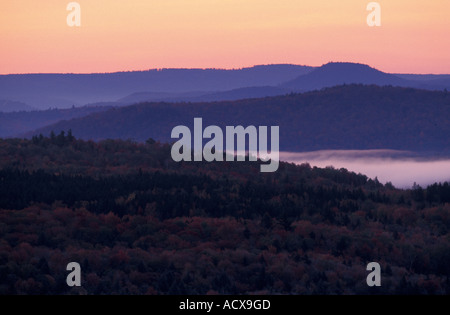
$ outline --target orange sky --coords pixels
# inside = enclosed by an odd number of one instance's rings
[[[179,67],[188,68],[237,68],[259,64],[288,63],[317,66],[330,61],[351,61],[365,63],[387,72],[414,73],[450,73],[450,0],[379,0],[382,10],[381,27],[369,27],[366,23],[368,0],[143,0],[77,0],[81,7],[81,27],[70,27],[66,24],[68,0],[0,0],[0,73],[36,73],[71,72],[76,73],[107,72]]]

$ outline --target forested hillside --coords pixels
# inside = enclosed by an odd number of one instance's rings
[[[236,294],[262,293],[271,294],[322,294],[383,293],[449,294],[450,226],[450,185],[446,183],[400,191],[389,184],[384,185],[363,175],[330,168],[322,169],[283,163],[276,173],[260,173],[258,162],[174,163],[170,157],[170,146],[150,139],[145,143],[117,140],[95,142],[78,140],[69,132],[29,140],[15,139],[0,140],[0,293],[115,294],[197,294],[215,293]],[[82,288],[70,288],[65,284],[67,262],[80,262],[82,270]],[[366,285],[366,264],[372,261],[380,262],[382,270],[382,287],[371,288]]]
[[[204,126],[217,125],[221,127],[241,125],[270,126],[280,126],[280,150],[301,152],[319,150],[346,149],[387,149],[406,150],[418,152],[433,152],[434,157],[438,154],[450,154],[450,94],[446,92],[436,92],[406,88],[353,85],[345,85],[308,93],[225,102],[183,103],[144,103],[93,114],[88,116],[50,125],[28,135],[49,134],[51,130],[59,131],[71,128],[80,138],[97,140],[106,139],[132,139],[138,141],[144,141],[150,137],[163,142],[171,142],[171,130],[178,125],[185,125],[192,129],[194,117],[202,117]]]

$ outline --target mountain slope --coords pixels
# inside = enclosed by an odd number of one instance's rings
[[[102,139],[111,138],[132,139],[143,141],[151,137],[164,142],[175,141],[170,138],[171,130],[178,125],[187,125],[193,130],[193,117],[202,117],[204,126],[215,124],[223,128],[228,125],[280,126],[280,149],[286,151],[307,151],[327,149],[390,149],[420,151],[450,152],[450,93],[427,91],[408,88],[348,85],[312,92],[257,99],[223,102],[185,103],[144,103],[121,108],[117,108],[45,127],[32,134],[47,134],[52,130],[57,132],[71,128],[76,136],[86,139]]]

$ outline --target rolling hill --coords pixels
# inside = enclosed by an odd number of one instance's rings
[[[49,134],[52,129],[56,132],[71,129],[78,138],[99,140],[110,138],[133,139],[137,141],[144,141],[150,137],[163,142],[175,141],[170,138],[171,130],[178,125],[186,125],[192,129],[194,117],[202,117],[204,126],[217,125],[223,128],[228,125],[280,126],[280,149],[284,151],[309,151],[327,149],[384,149],[407,150],[421,152],[439,152],[450,153],[450,95],[446,92],[428,91],[409,88],[354,85],[345,85],[307,93],[236,101],[185,103],[143,103],[92,114],[88,116],[60,122],[27,134],[29,136],[40,133]]]
[[[59,108],[67,108],[95,103],[99,104],[115,102],[118,106],[147,101],[152,102],[191,102],[233,100],[282,95],[292,92],[305,92],[345,84],[374,84],[382,86],[389,85],[434,90],[450,89],[450,75],[433,75],[389,74],[362,64],[341,62],[343,63],[329,63],[317,68],[307,66],[287,65],[266,65],[232,70],[210,69],[158,69],[141,71],[95,74],[38,74],[0,75],[0,99],[16,100],[38,109]]]
[[[314,69],[308,66],[286,65],[266,65],[232,70],[208,69],[157,69],[145,71],[122,72],[97,74],[30,74],[0,75],[0,99],[12,99],[23,102],[40,109],[48,109],[49,107],[66,108],[91,103],[116,101],[136,92],[168,93],[170,97],[176,97],[178,93],[197,91],[203,91],[207,94],[253,86],[274,86],[295,78]]]
[[[51,138],[39,137],[31,140],[17,139],[0,140],[0,294],[53,294],[57,295],[92,294],[222,294],[227,295],[300,294],[450,294],[450,254],[449,233],[450,219],[450,184],[444,183],[402,190],[344,169],[319,168],[282,162],[277,173],[260,173],[258,163],[211,162],[177,163],[170,159],[170,145],[111,140],[96,143],[59,135]],[[381,260],[383,286],[372,288],[366,285],[365,261]],[[78,261],[83,271],[82,287],[71,287],[66,285],[68,259]]]
[[[328,63],[308,73],[281,85],[284,89],[291,89],[295,91],[308,91],[345,84],[364,84],[368,85],[373,84],[381,86],[385,86],[390,85],[395,86],[421,88],[433,90],[439,90],[444,88],[441,81],[436,81],[435,77],[434,79],[411,80],[414,77],[402,78],[396,75],[382,72],[367,65],[354,63]]]

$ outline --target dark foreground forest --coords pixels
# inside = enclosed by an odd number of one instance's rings
[[[49,137],[35,137],[30,140],[14,139],[0,140],[0,294],[381,294],[450,294],[450,188],[448,183],[402,190],[345,170],[313,168],[306,164],[298,166],[282,162],[276,173],[260,173],[258,162],[199,163],[174,163],[170,156],[170,146],[150,140],[143,144],[119,140],[109,140],[96,143],[76,139],[70,134],[61,134]],[[68,262],[80,262],[82,273],[82,286],[71,288],[66,283]],[[367,287],[368,262],[378,262],[381,267],[382,287]]]

